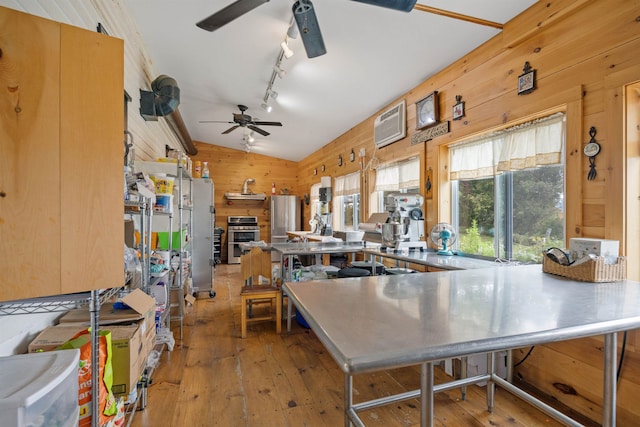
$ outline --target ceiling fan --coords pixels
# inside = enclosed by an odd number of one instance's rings
[[[259,128],[256,126],[282,126],[282,122],[264,121],[254,121],[250,115],[244,114],[248,107],[244,105],[238,105],[238,108],[241,114],[233,113],[233,121],[200,121],[200,123],[227,123],[233,124],[235,125],[221,133],[223,134],[227,134],[240,127],[246,127],[264,136],[270,135],[270,133]]]
[[[314,9],[311,0],[296,0],[292,7],[292,11],[296,21],[308,58],[312,58],[325,54],[326,50]],[[255,8],[269,1],[270,0],[237,0],[229,5],[210,16],[198,22],[197,26],[208,31],[214,31]],[[406,12],[411,11],[414,7],[417,0],[353,0],[360,2]]]

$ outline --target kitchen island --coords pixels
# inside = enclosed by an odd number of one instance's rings
[[[580,425],[567,416],[532,397],[495,374],[493,352],[589,336],[604,335],[603,426],[615,427],[617,332],[640,327],[640,282],[591,283],[579,282],[543,273],[541,265],[528,265],[403,275],[354,278],[283,284],[283,289],[343,371],[344,387],[345,424],[365,425],[358,415],[359,411],[414,398],[420,398],[421,426],[433,426],[434,393],[486,381],[488,409],[492,410],[495,384],[525,400],[567,425]],[[402,367],[411,365],[421,365],[421,386],[419,390],[379,398],[373,401],[353,403],[352,377],[356,374]],[[433,366],[440,360],[486,352],[490,353],[488,373],[443,384],[433,385]]]

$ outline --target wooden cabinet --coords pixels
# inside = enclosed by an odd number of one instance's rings
[[[123,282],[123,160],[124,100],[123,41],[118,39],[0,7],[0,301],[10,300],[120,286]]]

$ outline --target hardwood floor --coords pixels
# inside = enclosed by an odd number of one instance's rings
[[[164,351],[149,390],[146,409],[137,412],[131,425],[137,427],[178,426],[343,426],[343,376],[338,366],[312,332],[293,322],[292,332],[288,335],[284,324],[282,334],[276,335],[274,322],[249,325],[246,339],[240,339],[240,269],[238,265],[217,265],[215,275],[215,299],[198,299],[188,310],[185,318],[182,342],[174,325],[175,346],[172,352]],[[496,409],[492,415],[486,408],[485,388],[470,385],[466,401],[460,400],[460,390],[438,393],[435,399],[435,426],[556,426],[560,424],[501,389],[496,390]],[[413,367],[356,376],[354,380],[355,400],[359,401],[419,388],[419,368]],[[364,412],[363,417],[368,426],[419,426],[419,400],[410,400]],[[437,367],[436,382],[447,377],[445,373]]]

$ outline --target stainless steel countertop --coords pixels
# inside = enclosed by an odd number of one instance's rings
[[[341,241],[335,242],[314,242],[275,243],[269,245],[273,250],[279,252],[284,256],[289,255],[307,255],[331,253],[356,252],[361,252],[365,245],[361,242],[345,242]]]
[[[381,247],[365,247],[362,252],[366,255],[388,258],[421,265],[434,267],[446,270],[462,270],[482,268],[490,268],[495,267],[497,263],[493,261],[458,255],[447,256],[439,255],[434,251],[422,251],[418,250],[393,252],[379,249]]]
[[[403,275],[323,280],[283,284],[284,290],[345,373],[356,373],[411,365],[463,355],[506,349],[636,328],[640,326],[640,283],[632,281],[609,283],[594,283],[578,282],[544,273],[540,265],[528,265]]]

